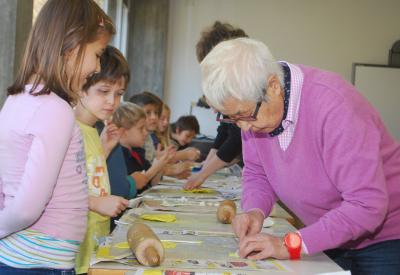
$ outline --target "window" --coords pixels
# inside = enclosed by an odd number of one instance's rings
[[[33,3],[33,12],[32,23],[34,23],[36,19],[38,14],[40,11],[42,7],[47,1],[48,0],[34,0]],[[104,11],[104,5],[107,0],[94,0]]]

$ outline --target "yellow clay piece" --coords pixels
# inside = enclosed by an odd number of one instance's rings
[[[111,258],[110,253],[110,247],[108,246],[102,246],[100,247],[99,247],[96,253],[96,257],[99,258]]]
[[[172,249],[176,248],[177,244],[175,242],[167,241],[162,241],[164,240],[161,241],[164,248],[167,249]]]
[[[128,249],[130,248],[128,242],[121,242],[117,243],[113,246],[120,249]]]
[[[144,214],[139,217],[144,220],[163,222],[175,222],[176,220],[176,216],[172,214]]]
[[[199,189],[185,190],[182,192],[189,193],[215,193],[215,191],[211,189],[205,188],[201,188]]]
[[[235,258],[239,258],[239,256],[237,252],[238,251],[229,253],[229,257]]]
[[[161,270],[144,270],[142,274],[143,275],[162,275],[163,273],[163,271]]]

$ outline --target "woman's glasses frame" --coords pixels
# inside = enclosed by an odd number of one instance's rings
[[[216,121],[220,122],[229,123],[236,123],[239,121],[256,121],[259,110],[262,103],[262,100],[257,102],[256,107],[252,115],[248,116],[242,116],[233,118],[231,117],[223,117],[223,116],[219,111],[217,114]]]

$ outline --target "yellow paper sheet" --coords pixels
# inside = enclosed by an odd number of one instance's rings
[[[162,275],[163,273],[163,271],[161,270],[143,270],[143,271],[142,275]]]
[[[176,220],[176,215],[170,214],[144,214],[139,217],[142,219],[151,221],[166,222],[175,222]]]

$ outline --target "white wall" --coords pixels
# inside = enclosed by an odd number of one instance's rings
[[[400,141],[400,114],[398,105],[400,101],[400,68],[357,65],[355,71],[355,87],[357,87],[375,107],[379,111],[386,126],[395,138]],[[382,89],[383,82],[386,88]]]
[[[196,101],[201,95],[200,71],[195,56],[195,46],[203,29],[213,24],[215,20],[230,23],[245,30],[251,37],[262,41],[268,45],[277,59],[314,66],[337,72],[350,81],[352,62],[387,64],[389,50],[394,42],[400,38],[400,0],[395,0],[171,0],[170,5],[167,62],[165,80],[165,98],[172,110],[172,120],[189,111],[191,101]],[[210,123],[206,118],[200,118],[201,124]]]

